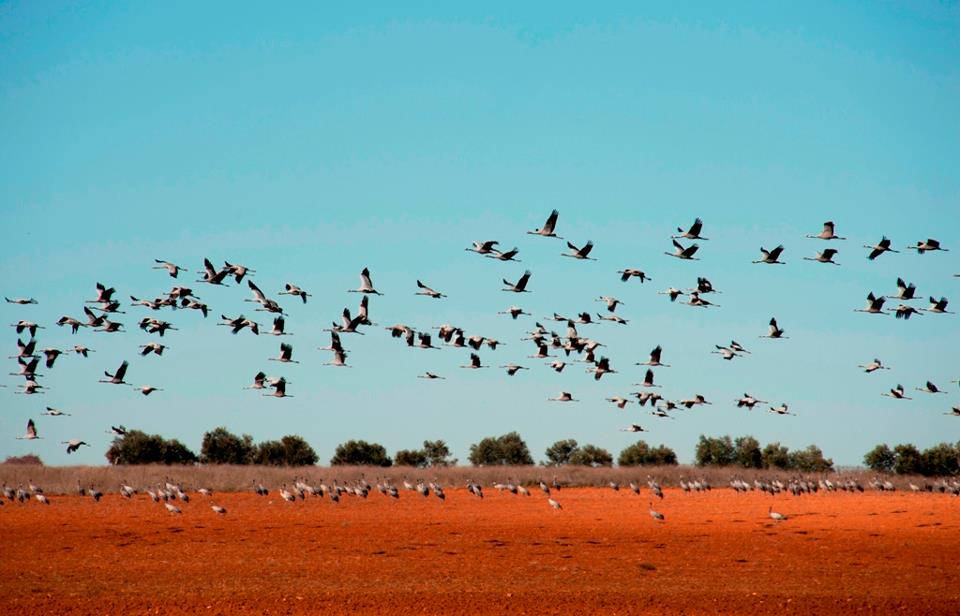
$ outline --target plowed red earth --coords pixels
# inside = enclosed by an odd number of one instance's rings
[[[487,614],[807,614],[846,613],[960,614],[960,499],[938,494],[820,494],[801,497],[740,494],[724,489],[696,495],[668,490],[665,500],[652,503],[667,519],[656,523],[648,513],[649,496],[607,489],[566,489],[554,494],[564,510],[553,511],[540,493],[528,497],[490,492],[482,502],[462,490],[448,490],[446,502],[404,491],[398,502],[376,493],[365,500],[346,496],[339,505],[316,498],[289,504],[277,495],[215,494],[211,500],[196,494],[177,516],[140,494],[130,501],[111,494],[98,504],[88,498],[53,496],[51,505],[6,503],[0,510],[0,612],[7,614]],[[777,523],[767,516],[769,504],[790,519]],[[222,518],[209,508],[210,501],[227,507]]]

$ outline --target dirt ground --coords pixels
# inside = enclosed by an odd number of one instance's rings
[[[0,509],[0,604],[6,614],[485,614],[802,614],[849,613],[960,614],[960,499],[940,494],[890,493],[790,495],[739,494],[727,489],[694,495],[667,489],[665,500],[652,503],[667,519],[658,523],[648,514],[650,495],[595,488],[567,489],[553,495],[564,509],[554,511],[541,493],[521,497],[488,489],[483,501],[460,489],[448,489],[445,502],[404,491],[398,502],[374,492],[367,500],[345,496],[339,505],[316,498],[286,504],[275,490],[268,497],[234,493],[194,496],[178,516],[141,494],[130,500],[110,494],[99,503],[76,496],[53,496],[51,505],[6,503]],[[767,516],[770,504],[789,519],[776,523]],[[211,501],[228,508],[225,517],[211,511]]]

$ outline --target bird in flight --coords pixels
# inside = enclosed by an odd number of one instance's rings
[[[555,230],[559,214],[557,210],[554,208],[542,228],[526,232],[529,234],[560,239],[564,239],[556,235]]]

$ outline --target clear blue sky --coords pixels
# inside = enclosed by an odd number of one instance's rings
[[[430,438],[445,438],[461,461],[478,438],[518,429],[538,460],[556,439],[571,437],[618,451],[637,437],[617,430],[636,420],[651,430],[647,442],[668,444],[690,462],[698,434],[749,434],[797,448],[815,442],[839,464],[855,464],[877,443],[960,441],[960,421],[941,414],[960,401],[956,384],[945,397],[913,392],[914,401],[894,401],[879,395],[899,382],[911,389],[929,379],[944,387],[959,376],[957,316],[928,314],[906,322],[855,313],[869,291],[891,295],[898,275],[916,283],[922,295],[945,295],[960,309],[960,158],[960,12],[956,3],[695,3],[658,5],[553,3],[369,4],[359,9],[290,2],[281,7],[231,3],[0,3],[0,211],[5,222],[0,262],[3,295],[37,297],[39,306],[0,306],[4,326],[22,317],[43,323],[39,347],[84,343],[98,351],[89,358],[63,357],[41,382],[51,390],[44,396],[13,395],[20,378],[3,376],[0,456],[37,452],[47,463],[103,463],[111,423],[162,433],[198,449],[202,433],[220,425],[262,440],[299,432],[328,460],[336,444],[353,437],[382,442],[391,453]],[[149,267],[160,257],[199,269],[204,256],[250,264],[262,289],[274,295],[288,279],[315,294],[308,305],[283,300],[299,366],[277,366],[278,338],[228,334],[215,315],[253,314],[247,288],[194,287],[215,313],[205,322],[197,312],[162,313],[182,330],[164,337],[172,349],[160,359],[134,355],[150,337],[134,325],[146,309],[127,307],[125,334],[70,333],[52,325],[61,314],[80,315],[98,280],[118,288],[118,296],[156,296],[174,281]],[[325,368],[326,325],[357,303],[358,272],[367,265],[385,296],[371,300],[374,321],[426,327],[449,323],[508,342],[482,358],[494,366],[513,361],[533,368],[512,378],[497,370],[461,371],[467,351],[410,351],[378,327],[344,339],[353,369]],[[616,373],[597,383],[577,363],[559,376],[528,357],[536,349],[519,339],[534,323],[496,315],[515,301],[537,316],[598,310],[600,294],[617,295],[630,326],[595,325],[580,332],[604,343]],[[656,371],[669,399],[704,393],[715,405],[679,412],[676,421],[656,420],[634,405],[621,412],[602,399],[635,390],[647,352],[658,343],[672,367]],[[558,232],[576,243],[594,240],[596,263],[560,258],[563,242],[528,236],[554,207],[561,211]],[[656,290],[692,286],[701,274],[722,290],[717,311],[673,305]],[[698,263],[669,259],[669,234],[700,215],[706,224]],[[898,248],[934,236],[953,252],[889,254],[869,263],[861,246],[890,235]],[[288,377],[292,399],[274,401],[242,389],[259,369]],[[804,262],[826,243],[803,238],[836,220],[842,268]],[[520,248],[521,264],[501,264],[462,250],[481,238]],[[166,389],[149,397],[95,382],[129,358],[129,380]],[[737,410],[731,402],[744,391],[791,407],[796,418]],[[755,352],[729,364],[708,351],[733,337]],[[786,266],[750,265],[761,247],[784,243]],[[516,277],[531,268],[531,295],[501,293],[499,279]],[[654,282],[622,284],[615,273],[626,266],[643,268]],[[414,296],[417,277],[451,296],[441,302]],[[787,330],[790,340],[759,340],[771,315]],[[895,370],[865,376],[856,366],[878,356]],[[14,441],[32,416],[46,441]],[[80,437],[94,445],[69,458],[58,443]],[[73,417],[40,417],[45,404],[73,412]],[[580,404],[546,402],[561,390],[573,392]],[[414,377],[426,368],[449,377],[432,383]],[[15,333],[7,329],[6,355],[15,352]]]

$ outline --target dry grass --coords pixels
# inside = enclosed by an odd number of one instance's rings
[[[249,491],[255,482],[272,488],[291,483],[296,476],[315,486],[322,482],[348,484],[363,477],[372,484],[383,477],[400,486],[404,478],[414,482],[418,479],[437,482],[446,486],[464,486],[468,479],[487,487],[498,482],[510,482],[533,486],[541,479],[549,483],[555,478],[566,486],[605,486],[612,480],[624,486],[631,481],[643,483],[651,476],[665,486],[676,486],[681,479],[707,479],[713,487],[727,487],[730,478],[739,477],[747,481],[779,479],[783,481],[803,476],[816,481],[825,475],[766,470],[672,466],[616,467],[611,468],[522,466],[512,467],[456,467],[421,469],[406,467],[285,467],[220,465],[200,466],[81,466],[63,467],[8,464],[0,464],[0,484],[13,485],[34,483],[52,494],[75,493],[78,483],[84,487],[94,486],[105,492],[117,492],[121,483],[129,484],[139,489],[154,486],[166,480],[181,483],[186,490],[205,487],[218,491]],[[877,475],[861,468],[828,474],[831,479],[854,478],[868,489],[868,482]],[[934,482],[926,477],[886,477],[900,489],[907,489],[910,482],[921,485]]]

